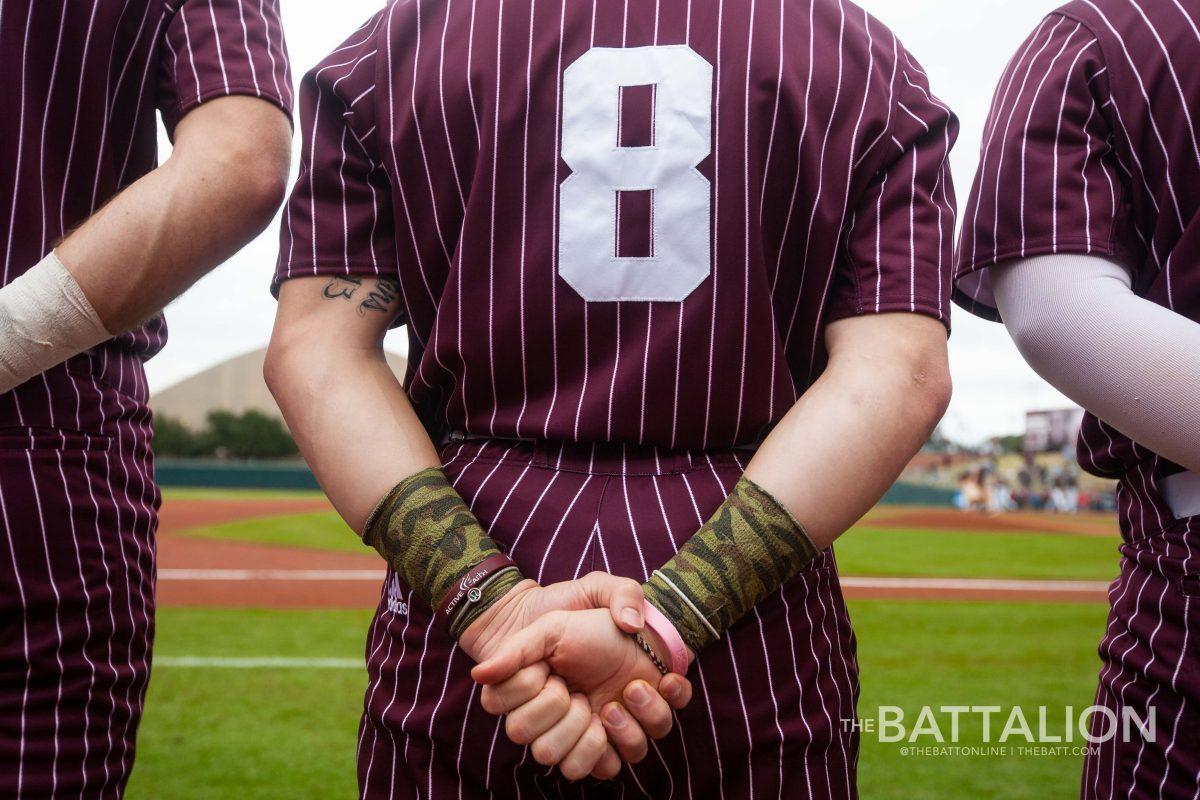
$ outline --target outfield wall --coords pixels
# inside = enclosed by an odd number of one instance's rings
[[[254,462],[231,462],[210,460],[171,459],[159,458],[156,464],[156,477],[160,486],[178,488],[309,490],[320,489],[313,475],[304,462]]]
[[[157,480],[161,486],[176,488],[306,490],[319,489],[313,474],[303,462],[235,462],[160,458],[157,462]],[[883,499],[883,505],[952,506],[955,492],[935,487],[897,482]]]

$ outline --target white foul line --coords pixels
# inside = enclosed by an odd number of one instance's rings
[[[1025,580],[1011,579],[897,578],[882,578],[842,577],[840,581],[843,587],[874,589],[908,589],[960,591],[965,590],[990,591],[1087,593],[1106,592],[1111,584],[1101,581]]]
[[[383,569],[351,569],[329,570],[303,569],[192,569],[166,568],[158,571],[158,580],[175,581],[330,581],[336,582],[353,581],[367,581],[379,583],[386,573]]]
[[[153,667],[246,669],[313,669],[366,670],[365,663],[362,658],[316,658],[294,657],[239,657],[155,656]]]
[[[896,589],[970,591],[1052,592],[1091,594],[1108,591],[1109,583],[1101,581],[1014,579],[977,579],[898,577],[865,577],[843,576],[839,579],[843,587],[868,589]],[[384,570],[363,569],[192,569],[169,568],[158,570],[159,580],[170,581],[222,582],[277,581],[379,582],[384,576]]]

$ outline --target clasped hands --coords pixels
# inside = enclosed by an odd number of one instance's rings
[[[477,663],[471,675],[482,686],[481,703],[490,714],[505,715],[506,734],[515,744],[528,745],[535,761],[546,766],[557,765],[566,779],[577,780],[590,775],[604,780],[617,776],[623,762],[637,763],[647,755],[648,739],[665,737],[673,726],[673,709],[682,709],[691,701],[692,687],[683,675],[662,675],[631,634],[639,631],[667,665],[667,649],[652,630],[644,628],[642,591],[638,582],[596,571],[580,579],[542,587],[532,580],[523,581],[486,611],[462,634],[459,644]]]

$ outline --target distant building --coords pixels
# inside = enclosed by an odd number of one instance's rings
[[[1038,411],[1031,411],[1026,414],[1026,427],[1024,436],[1023,449],[1025,453],[1039,453],[1073,448],[1080,429],[1084,412],[1078,407],[1065,409]]]
[[[230,359],[154,393],[149,402],[155,413],[175,418],[192,429],[204,428],[208,412],[215,410],[224,410],[240,414],[252,409],[281,419],[282,415],[268,389],[262,374],[266,349],[262,348]],[[406,359],[387,352],[387,362],[399,379],[403,379],[406,368]]]

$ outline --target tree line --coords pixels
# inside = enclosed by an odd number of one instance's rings
[[[214,410],[207,414],[205,427],[195,431],[178,419],[165,415],[155,415],[154,451],[160,456],[182,458],[213,458],[234,460],[291,458],[300,454],[297,445],[281,421],[259,411],[249,410],[239,414],[223,410]]]

